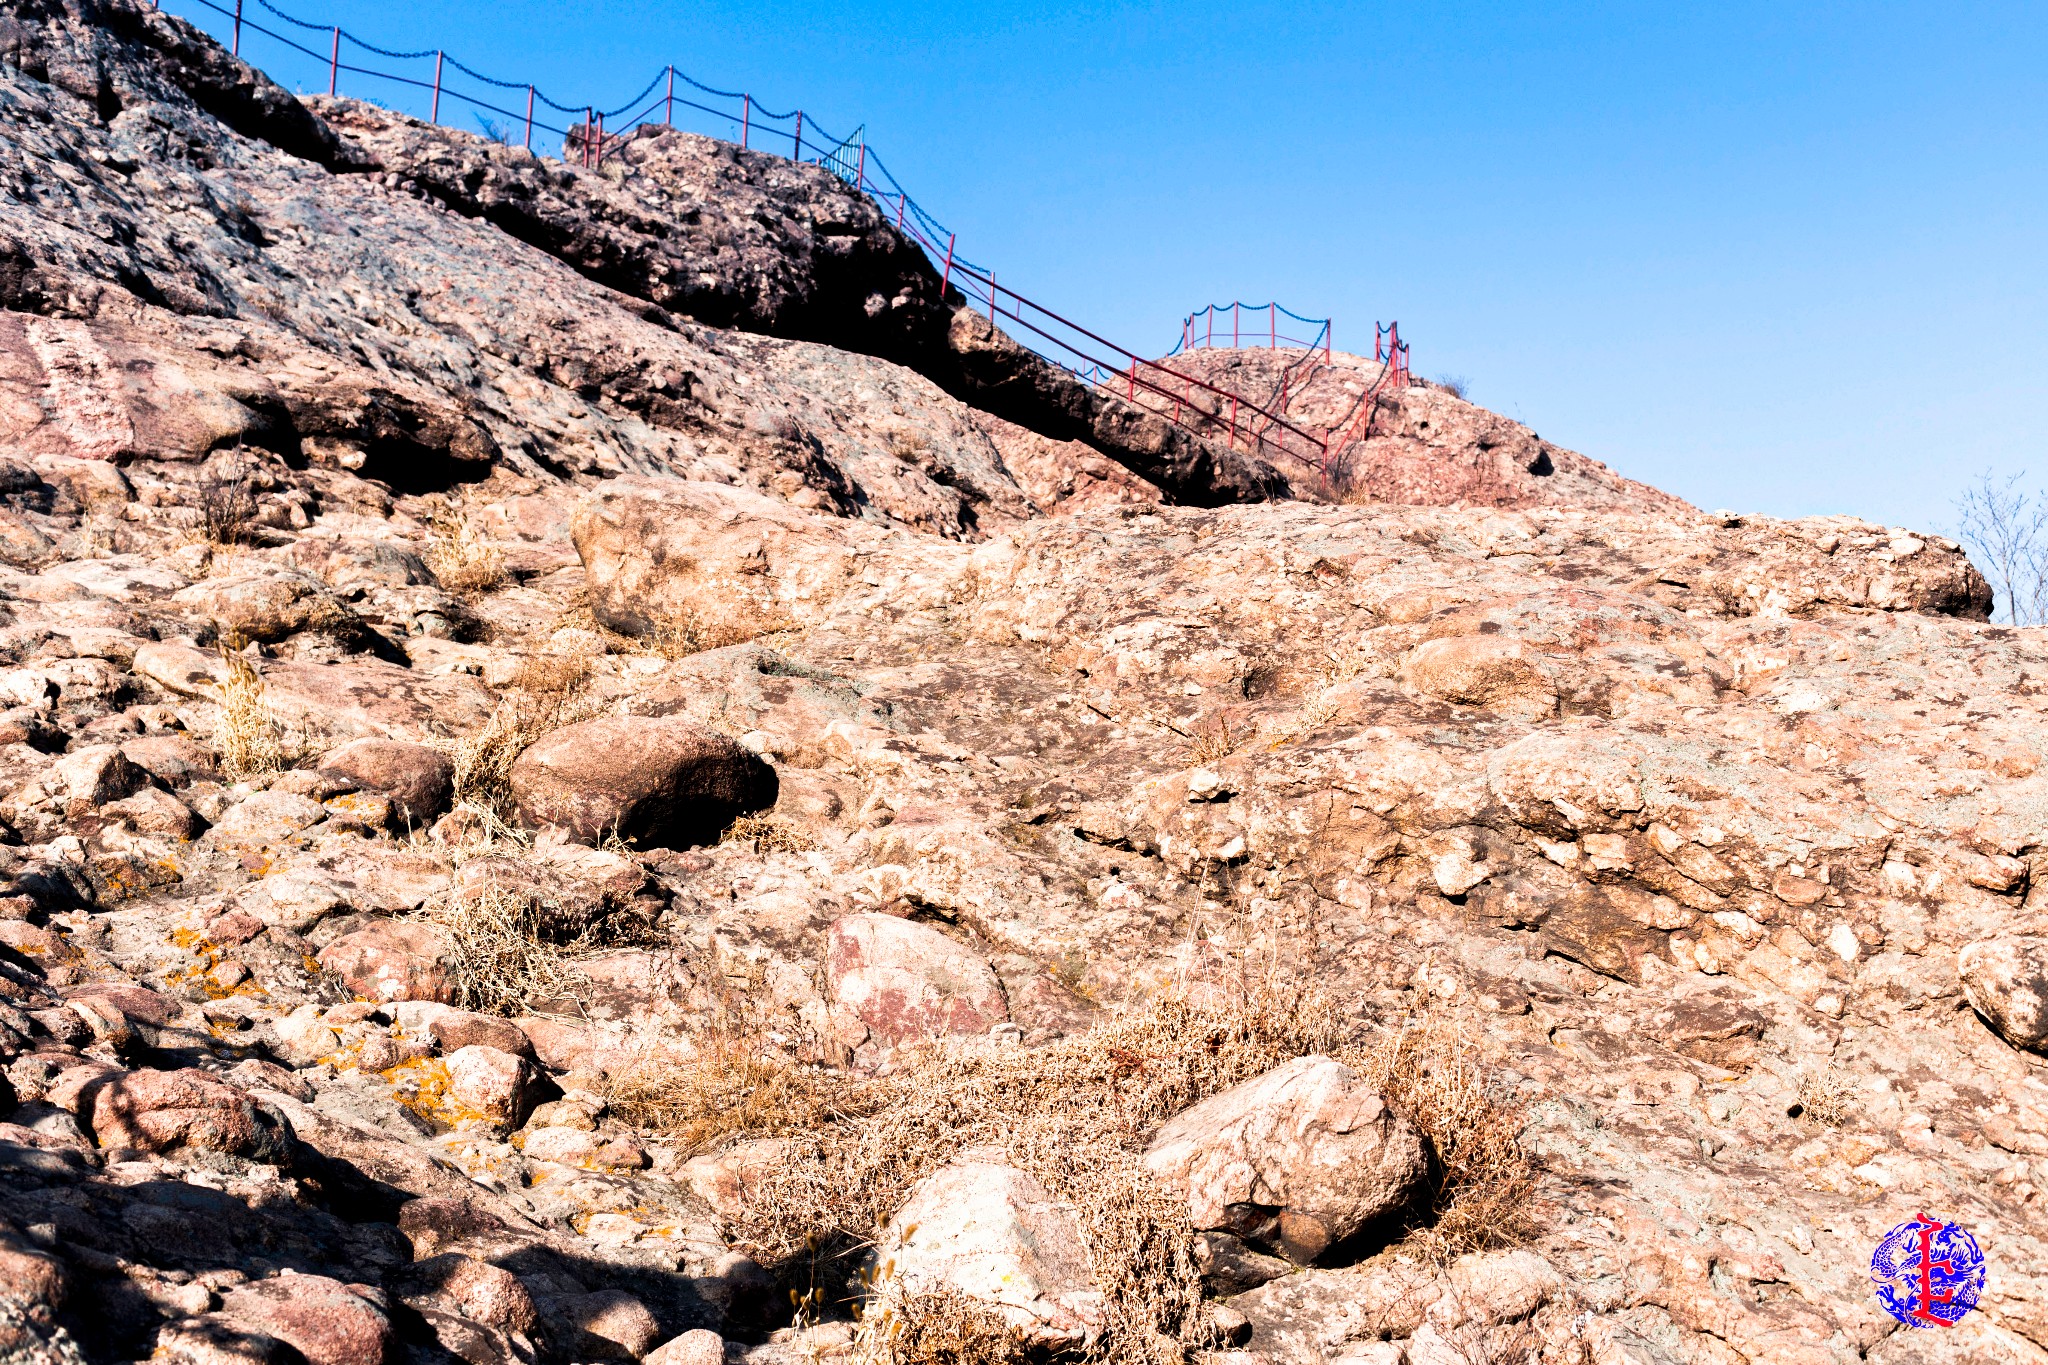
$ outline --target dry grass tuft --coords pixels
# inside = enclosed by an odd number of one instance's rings
[[[1837,1127],[1847,1120],[1855,1088],[1846,1075],[1832,1064],[1820,1071],[1806,1073],[1801,1080],[1794,1105],[1798,1113],[1828,1127]]]
[[[1079,1209],[1095,1277],[1108,1302],[1102,1357],[1162,1365],[1207,1342],[1208,1327],[1184,1204],[1167,1196],[1143,1174],[1136,1160],[1150,1131],[1179,1110],[1294,1057],[1338,1044],[1335,1014],[1320,1000],[1263,989],[1231,1006],[1208,1007],[1174,996],[1080,1036],[1031,1051],[980,1042],[937,1043],[889,1076],[864,1080],[797,1064],[732,1037],[705,1051],[698,1065],[649,1075],[620,1088],[613,1101],[624,1115],[667,1129],[689,1150],[738,1135],[784,1137],[788,1158],[754,1189],[740,1231],[763,1254],[786,1263],[824,1247],[865,1245],[919,1182],[970,1147],[994,1145]],[[1016,1343],[987,1316],[922,1296],[896,1303],[895,1326],[874,1315],[866,1333],[874,1360],[934,1359],[912,1349],[949,1343],[945,1358],[1010,1361]]]
[[[570,692],[514,692],[502,698],[482,727],[469,736],[442,745],[454,759],[454,801],[503,818],[511,809],[509,771],[520,753],[537,739],[553,730],[601,715],[604,708]]]
[[[579,650],[535,655],[523,660],[510,682],[510,688],[520,692],[543,695],[576,693],[588,682],[593,672],[594,660],[591,654]]]
[[[1427,1136],[1438,1160],[1428,1222],[1410,1240],[1429,1257],[1446,1263],[1463,1253],[1518,1245],[1536,1233],[1536,1175],[1518,1140],[1525,1116],[1521,1106],[1503,1101],[1490,1084],[1477,1046],[1456,1023],[1440,1016],[1426,1015],[1403,1022],[1353,1061],[1363,1075]]]
[[[475,523],[462,510],[450,509],[432,520],[430,541],[423,557],[444,590],[459,596],[476,596],[501,586],[506,576],[502,553],[489,543]]]
[[[227,472],[210,476],[199,485],[197,499],[200,522],[198,529],[204,542],[214,547],[231,547],[246,544],[253,538],[253,527],[258,508],[256,496],[242,472],[231,467]]]
[[[1233,725],[1228,717],[1218,716],[1200,723],[1189,738],[1191,761],[1198,764],[1215,762],[1230,755],[1256,737],[1256,728],[1250,724]]]
[[[793,631],[796,624],[776,603],[753,601],[741,587],[713,580],[700,584],[699,600],[683,607],[662,610],[651,617],[646,632],[637,636],[623,635],[598,621],[586,600],[575,602],[557,620],[555,626],[589,631],[602,641],[604,652],[619,655],[657,656],[673,662],[702,652]],[[689,574],[696,570],[686,562],[669,566],[672,572]]]
[[[940,1361],[950,1365],[1040,1365],[1046,1356],[1000,1315],[979,1302],[950,1291],[931,1293],[904,1293],[899,1281],[884,1279],[865,1313],[856,1332],[856,1358],[870,1365],[926,1365]]]
[[[757,855],[780,852],[799,853],[809,851],[817,846],[810,832],[788,820],[772,815],[744,815],[735,820],[721,836],[720,842],[727,844],[748,844]]]
[[[641,640],[641,649],[672,661],[705,651],[743,643],[791,629],[793,622],[775,606],[746,603],[722,594],[707,593],[707,601],[669,611],[655,620]]]
[[[686,1152],[709,1150],[738,1137],[780,1137],[786,1154],[752,1189],[736,1230],[767,1261],[790,1266],[809,1256],[867,1246],[916,1183],[972,1147],[995,1146],[1078,1209],[1095,1278],[1106,1299],[1105,1332],[1089,1354],[1117,1365],[1179,1365],[1195,1350],[1213,1345],[1184,1204],[1166,1195],[1137,1164],[1146,1140],[1172,1114],[1297,1056],[1327,1052],[1355,1067],[1416,1123],[1435,1148],[1439,1173],[1409,1247],[1439,1264],[1470,1250],[1515,1244],[1534,1232],[1534,1171],[1517,1144],[1522,1115],[1489,1087],[1477,1047],[1454,1026],[1433,1017],[1410,1021],[1365,1046],[1347,1045],[1334,1006],[1277,975],[1197,998],[1174,994],[1064,1041],[1030,1051],[977,1040],[934,1043],[883,1077],[863,1078],[797,1062],[765,1044],[749,1011],[756,993],[741,992],[693,1063],[622,1077],[610,1100],[623,1117],[668,1131]],[[905,1291],[886,1279],[873,1289],[857,1342],[861,1361],[908,1365],[941,1359],[1009,1365],[1024,1351],[1011,1328],[976,1304]]]
[[[252,663],[225,643],[219,649],[224,671],[213,743],[228,776],[237,780],[282,770],[289,765],[292,755],[286,737],[264,698],[264,686]]]
[[[428,918],[444,931],[450,944],[447,961],[459,1008],[513,1016],[528,1011],[536,1000],[562,994],[571,980],[566,957],[582,944],[550,942],[547,934],[548,906],[530,894],[499,887],[487,887],[473,894],[454,898],[429,912]]]

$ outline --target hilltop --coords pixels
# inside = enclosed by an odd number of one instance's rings
[[[1190,431],[1045,362],[971,310],[884,214],[823,168],[653,127],[588,169],[349,100],[296,99],[189,26],[133,0],[0,0],[0,1352],[20,1361],[395,1365],[1083,1359],[1213,1365],[2048,1360],[2048,941],[2041,932],[2045,643],[1990,624],[1986,580],[1952,541],[1854,519],[1708,515],[1432,385],[1386,389],[1373,362],[1337,353],[1196,350],[1167,363],[1278,403],[1306,431],[1358,433],[1337,471]],[[1904,1328],[1872,1296],[1872,1247],[1923,1210],[1970,1228],[1992,1264],[1976,1311],[1944,1333]]]

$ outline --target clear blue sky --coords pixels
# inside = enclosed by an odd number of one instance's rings
[[[474,67],[600,104],[622,101],[666,62],[780,108],[800,104],[836,132],[860,122],[894,171],[1005,282],[1142,350],[1165,350],[1185,312],[1208,299],[1268,299],[1336,319],[1337,345],[1369,345],[1373,320],[1399,318],[1422,373],[1466,376],[1472,398],[1701,505],[1791,515],[1842,510],[1920,528],[1948,526],[1959,488],[1984,467],[2048,477],[2048,4],[1534,4],[1418,3],[931,4],[493,0],[289,0],[284,8],[396,48],[444,46]],[[325,74],[252,36],[244,51],[289,85],[324,89]],[[189,0],[163,3],[221,34],[226,22]],[[411,108],[401,91],[355,86]]]

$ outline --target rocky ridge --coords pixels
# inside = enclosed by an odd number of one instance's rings
[[[1846,518],[1708,517],[1430,389],[1401,397],[1369,505],[1258,502],[1272,474],[1200,445],[1142,447],[1162,422],[1045,386],[985,320],[947,310],[924,269],[818,172],[661,132],[594,176],[353,104],[303,106],[175,20],[142,7],[7,0],[0,17],[0,651],[0,1342],[24,1360],[758,1363],[876,1354],[845,1296],[762,1236],[758,1207],[819,1132],[660,1117],[644,1090],[755,1065],[778,1084],[889,1085],[949,1057],[1011,1077],[1094,1059],[1126,1097],[1187,1059],[1111,1026],[1162,1001],[1201,1012],[1259,970],[1335,1005],[1339,1031],[1252,1075],[1218,1073],[1133,1137],[1128,1164],[1205,1298],[1159,1351],[1227,1364],[2048,1359],[2048,1072],[2039,632],[1990,627],[1985,581],[1950,542]],[[1025,1353],[1131,1349],[1130,1304],[1094,1219],[1025,1132],[934,1150],[877,1230],[871,1304],[940,1296]],[[1486,1103],[1511,1118],[1535,1183],[1516,1235],[1432,1255],[1426,1190],[1450,1152],[1414,1090],[1378,1089],[1360,1058],[1422,1026],[1483,1060]],[[1992,1260],[1980,1310],[1940,1337],[1899,1328],[1871,1298],[1866,1258],[1884,1230],[1924,1209],[1964,1222]],[[1370,364],[1340,357],[1301,411],[1335,411]]]
[[[1659,513],[1693,510],[1682,499],[1617,474],[1599,461],[1544,440],[1525,425],[1465,401],[1461,393],[1418,378],[1398,385],[1387,382],[1381,364],[1363,357],[1295,348],[1199,348],[1158,362],[1176,374],[1250,399],[1331,448],[1328,461],[1301,459],[1306,447],[1298,438],[1273,435],[1271,445],[1257,445],[1280,469],[1297,495],[1349,502],[1518,508],[1565,506]],[[1145,395],[1141,405],[1163,411],[1178,388],[1185,407],[1199,413],[1228,440],[1228,403],[1215,392],[1161,377],[1162,392]],[[1255,447],[1249,428],[1235,442],[1248,451]]]

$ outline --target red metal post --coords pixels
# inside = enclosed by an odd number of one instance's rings
[[[989,280],[989,318],[993,330],[997,308],[997,300],[999,291],[993,269],[991,269]]]
[[[1230,446],[1234,450],[1237,431],[1237,420],[1238,398],[1233,394],[1231,398],[1230,421]]]
[[[526,116],[524,146],[530,153],[533,121],[534,88],[529,84],[526,111]]]
[[[582,165],[587,169],[591,164],[591,153],[592,131],[595,125],[594,109],[586,106],[586,121],[582,129],[581,145],[579,149]]]
[[[865,145],[864,136],[859,148],[857,168],[856,187],[857,191],[865,191]]]
[[[1269,349],[1277,349],[1277,303],[1269,303]]]
[[[1324,331],[1325,335],[1326,365],[1331,364],[1331,356],[1333,324],[1333,320],[1326,320]]]
[[[907,207],[907,193],[899,191],[899,211],[897,221],[897,227],[899,231],[903,229],[905,211]]]
[[[438,125],[438,107],[441,91],[443,59],[443,53],[437,50],[436,55],[436,66],[430,123]]]
[[[242,22],[243,0],[236,0],[233,25],[233,34],[231,51],[233,55],[239,57],[239,39]]]
[[[333,29],[330,63],[330,81],[329,96],[333,98],[337,94],[338,74],[338,57],[340,32],[337,25]]]
[[[593,150],[593,166],[601,166],[604,144],[604,116],[597,116],[596,120],[595,139]]]
[[[954,247],[957,236],[956,234],[950,234],[942,279],[941,303],[943,304],[950,281],[950,270],[954,254]]]
[[[1207,315],[1207,336],[1204,346],[1213,347],[1214,327],[1213,304],[1204,310]]]
[[[743,149],[748,146],[751,112],[751,99],[750,94],[743,94],[743,116],[742,143]]]
[[[803,123],[803,111],[799,108],[796,117],[793,152],[792,159],[801,161],[802,143],[801,139]]]
[[[668,126],[673,126],[673,86],[675,71],[672,64],[667,69],[666,105],[665,122]]]
[[[1135,379],[1136,363],[1134,359],[1130,364],[1127,381],[1127,401],[1134,401],[1135,395]]]
[[[1233,306],[1233,318],[1232,345],[1233,349],[1238,348],[1240,344],[1240,304],[1234,301]]]

